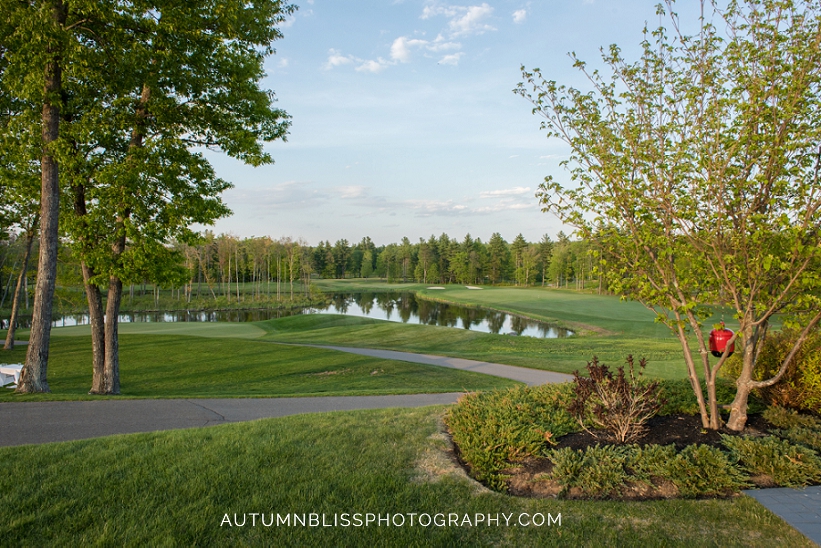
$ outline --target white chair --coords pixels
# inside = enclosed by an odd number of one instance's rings
[[[21,364],[0,364],[0,387],[9,384],[16,386],[20,378],[23,365]]]

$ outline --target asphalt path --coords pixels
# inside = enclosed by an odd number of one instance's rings
[[[41,402],[0,402],[0,446],[9,446],[75,440],[118,434],[198,427],[306,413],[399,407],[414,407],[454,403],[460,394],[456,393],[407,395],[281,398],[173,399],[113,400]],[[569,375],[465,359],[394,351],[332,346],[298,345],[310,346],[380,358],[452,368],[512,379],[532,385],[566,381],[573,378]]]
[[[559,383],[573,380],[572,375],[534,369],[459,358],[385,350],[336,346],[299,344],[296,346],[307,346],[363,355],[371,357],[431,365],[452,368],[480,373],[519,381],[532,386],[550,383]]]
[[[454,403],[461,393],[373,396],[269,398],[195,399],[154,399],[30,402],[0,402],[0,447],[84,439],[119,434],[199,427],[307,413],[402,407],[415,407]]]

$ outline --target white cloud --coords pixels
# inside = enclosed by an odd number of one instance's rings
[[[514,187],[516,188],[488,191],[484,191],[480,192],[480,198],[494,198],[514,196],[520,196],[529,193],[532,189],[529,187]]]
[[[449,22],[449,26],[453,32],[453,36],[473,34],[479,34],[487,30],[496,30],[492,26],[485,24],[482,20],[493,12],[493,8],[485,2],[480,6],[472,6],[468,7],[466,12],[460,17],[455,17]]]
[[[337,192],[340,199],[352,199],[364,197],[367,193],[367,188],[362,185],[352,185],[350,186],[346,186],[338,187],[334,189]]]
[[[442,5],[435,3],[424,7],[421,19],[428,19],[438,15],[443,15],[449,18],[448,26],[452,37],[474,34],[481,34],[486,31],[497,30],[490,25],[485,23],[484,19],[491,15],[494,10],[489,4],[483,3],[480,5],[464,6]]]
[[[392,63],[391,63],[380,57],[375,60],[367,60],[363,62],[355,68],[356,71],[361,72],[366,72],[377,73],[383,70]]]
[[[411,47],[429,47],[429,41],[418,39],[409,39],[403,36],[395,39],[391,47],[391,58],[395,61],[406,63],[410,61],[411,51]]]
[[[277,66],[280,68],[287,68],[289,64],[289,60],[286,58],[282,58],[278,61]]]
[[[459,53],[445,55],[438,63],[444,65],[450,65],[454,66],[458,65],[459,59],[465,54],[462,52],[457,52]]]
[[[434,41],[426,45],[426,49],[433,52],[452,50],[457,49],[455,50],[461,49],[461,43],[457,42],[447,41],[440,33]]]
[[[339,51],[334,49],[330,49],[328,59],[325,65],[325,69],[328,70],[334,68],[334,67],[352,63],[356,60],[353,56],[349,55],[342,55]]]
[[[524,9],[519,9],[521,10],[516,10],[512,15],[514,23],[518,24],[523,23],[526,19],[527,15],[527,11]]]

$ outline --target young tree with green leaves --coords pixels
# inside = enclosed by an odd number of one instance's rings
[[[575,65],[589,77],[590,91],[566,87],[544,78],[539,70],[523,71],[524,81],[515,91],[531,101],[550,137],[562,139],[571,148],[570,172],[573,185],[564,186],[548,176],[539,191],[542,205],[603,249],[605,279],[609,289],[640,302],[653,311],[678,337],[705,428],[719,428],[722,422],[716,397],[716,376],[728,357],[726,353],[713,365],[702,324],[713,305],[730,307],[739,326],[734,341],[743,362],[727,427],[739,431],[745,426],[749,392],[778,382],[797,351],[821,319],[821,33],[821,3],[808,0],[732,0],[725,8],[703,2],[700,28],[692,37],[681,31],[671,0],[661,12],[667,14],[671,30],[646,31],[640,60],[628,63],[616,45],[602,53],[609,77],[574,58]],[[754,381],[757,359],[776,313],[786,325],[800,327],[800,335],[774,377]],[[707,393],[705,400],[695,361],[700,362]]]

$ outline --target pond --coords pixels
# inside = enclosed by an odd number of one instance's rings
[[[542,338],[561,338],[571,336],[573,332],[549,323],[537,321],[507,313],[418,299],[411,293],[339,293],[330,295],[330,303],[324,306],[290,310],[246,309],[203,311],[131,312],[119,314],[119,322],[252,322],[302,314],[317,314],[330,313],[372,318],[397,322],[442,326],[498,334],[504,334]],[[52,323],[53,327],[61,327],[88,324],[88,314],[58,316]],[[27,327],[30,322],[30,317],[20,317],[20,326]]]

